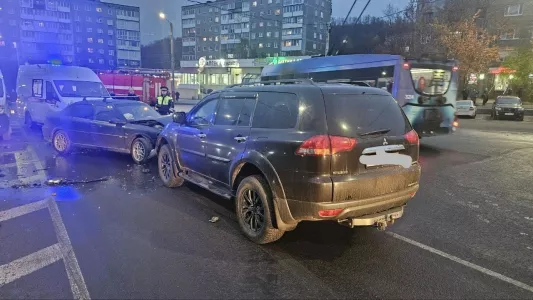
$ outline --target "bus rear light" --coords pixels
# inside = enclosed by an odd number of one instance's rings
[[[409,63],[405,62],[404,64],[403,62],[403,69],[408,70],[409,70],[410,66],[409,67]]]
[[[296,155],[309,156],[326,156],[334,154],[341,152],[346,152],[350,151],[354,148],[357,143],[356,139],[352,138],[337,136],[322,135],[318,135],[310,138],[303,142],[295,152]]]
[[[414,145],[419,145],[419,138],[418,134],[415,130],[411,130],[411,131],[405,134],[404,137],[409,144]]]
[[[459,71],[457,70],[459,69],[458,66],[454,66],[452,70],[453,70],[453,72]]]

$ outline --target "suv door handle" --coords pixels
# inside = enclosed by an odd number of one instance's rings
[[[206,134],[202,133],[200,133],[196,135],[198,138],[205,138],[206,136]]]
[[[239,136],[234,137],[234,141],[235,140],[240,143],[246,141],[247,139],[247,137],[244,137],[239,135]]]

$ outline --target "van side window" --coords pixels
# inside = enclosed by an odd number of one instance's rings
[[[46,99],[49,100],[59,100],[59,97],[58,97],[56,92],[51,82],[47,81],[46,84]]]
[[[34,79],[32,82],[32,96],[41,98],[43,95],[43,80],[41,79]]]
[[[290,93],[268,92],[260,92],[252,123],[252,128],[262,128],[283,129],[294,128],[297,122],[299,101],[297,95]]]

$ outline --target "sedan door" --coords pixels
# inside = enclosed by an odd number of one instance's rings
[[[66,108],[64,112],[61,114],[59,127],[66,132],[74,144],[88,146],[93,146],[92,132],[93,128],[92,127],[94,111],[92,104],[84,102],[79,102],[73,104]]]
[[[198,174],[208,177],[209,169],[209,165],[206,156],[205,139],[208,133],[218,102],[219,94],[215,94],[207,97],[190,112],[187,117],[186,123],[178,128],[177,147],[181,166]]]
[[[233,162],[245,151],[247,141],[250,131],[250,120],[256,104],[257,94],[248,92],[230,92],[223,94],[220,100],[214,122],[207,135],[206,140],[206,152],[210,167],[210,177],[227,187],[230,185],[230,169]]]
[[[124,126],[126,122],[121,117],[111,105],[102,105],[96,107],[96,111],[92,127],[93,127],[92,133],[95,146],[115,151],[122,151],[129,150],[125,140],[125,131]]]

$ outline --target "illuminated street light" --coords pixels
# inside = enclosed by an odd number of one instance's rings
[[[160,11],[159,16],[161,19],[166,19],[166,15],[162,12],[161,13]]]
[[[175,95],[175,73],[174,75],[175,69],[174,46],[174,38],[173,23],[167,19],[166,20],[166,15],[162,12],[160,12],[159,15],[160,19],[165,20],[169,23],[170,27],[170,50],[171,60],[172,80],[172,85],[171,90],[172,96],[174,99]]]

